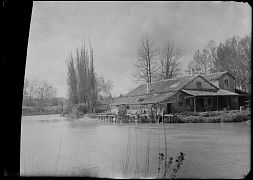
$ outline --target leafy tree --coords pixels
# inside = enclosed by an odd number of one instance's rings
[[[95,76],[94,67],[93,62],[94,64],[93,53],[93,49],[89,43],[89,50],[85,48],[85,44],[84,42],[84,46],[79,49],[76,49],[76,57],[70,56],[67,66],[68,66],[68,95],[69,103],[75,106],[79,104],[86,104],[90,112],[94,112],[95,111],[95,107],[97,103],[98,95],[97,85]]]
[[[251,91],[251,36],[246,36],[242,38],[237,36],[233,36],[233,37],[225,40],[225,42],[221,42],[217,47],[215,41],[210,40],[203,50],[197,50],[193,56],[193,60],[189,62],[186,72],[190,73],[192,69],[199,71],[203,74],[213,73],[218,72],[227,71],[236,77],[236,87],[244,91]]]

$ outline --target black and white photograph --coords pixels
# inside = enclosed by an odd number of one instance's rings
[[[251,170],[251,56],[252,8],[248,3],[242,2],[200,1],[196,2],[164,1],[34,1],[32,7],[23,84],[23,90],[20,141],[20,176],[85,177],[120,179],[182,179],[208,179],[212,178],[227,179],[244,179]]]

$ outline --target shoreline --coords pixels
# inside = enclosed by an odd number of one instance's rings
[[[200,112],[189,112],[175,113],[173,117],[169,120],[166,118],[164,119],[164,123],[227,123],[240,122],[244,122],[250,125],[251,125],[251,111],[249,110],[245,110],[240,112],[239,110],[233,110],[229,111],[225,111],[227,112],[221,111]],[[85,114],[81,116],[77,117],[67,115],[65,117],[74,121],[77,120],[82,121],[86,121],[83,119],[87,117],[91,120],[88,121],[99,121],[97,117],[97,114],[93,114],[89,113],[91,114]],[[23,115],[22,113],[22,116],[30,116],[51,115],[57,115],[61,118],[61,114],[57,113],[58,114],[35,114]],[[142,122],[137,122],[140,123],[151,123],[148,121],[140,121]],[[121,122],[124,123],[131,123],[129,122]],[[152,123],[157,123],[157,121],[156,121]],[[105,121],[100,121],[103,122]]]

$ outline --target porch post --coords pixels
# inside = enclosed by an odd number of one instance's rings
[[[217,109],[216,109],[218,112],[218,96],[216,96],[217,101],[216,105],[217,103]]]
[[[229,100],[227,95],[227,106],[229,110]]]
[[[196,112],[196,96],[193,97],[194,103],[194,112]]]

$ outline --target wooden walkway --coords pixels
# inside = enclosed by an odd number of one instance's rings
[[[134,114],[118,115],[110,113],[99,113],[98,115],[98,119],[107,122],[123,122],[130,123],[139,122],[143,122],[143,119],[146,123],[147,122],[151,120],[151,117],[147,114]],[[166,122],[171,123],[173,122],[172,119],[175,116],[172,114],[163,114],[165,115],[160,115],[156,116],[156,118],[155,122],[160,123],[165,123],[165,117],[166,118],[168,118],[168,122],[167,120]]]

